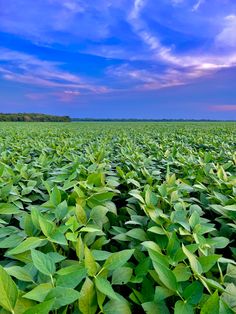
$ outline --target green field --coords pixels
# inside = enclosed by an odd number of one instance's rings
[[[146,313],[151,314],[162,313],[189,314],[193,313],[210,314],[236,314],[236,123],[179,122],[159,123],[132,122],[82,123],[1,123],[0,125],[0,199],[0,313],[29,314],[65,313],[86,314],[104,313],[109,314]]]

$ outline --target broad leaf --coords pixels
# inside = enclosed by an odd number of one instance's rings
[[[95,280],[95,284],[97,289],[102,293],[112,299],[119,300],[119,299],[113,289],[110,283],[107,279],[100,277],[96,277]]]
[[[1,265],[0,268],[0,305],[5,309],[10,312],[14,313],[14,308],[16,304],[18,296],[18,290],[16,285],[10,276],[4,269]]]
[[[194,314],[194,310],[191,304],[190,304],[186,302],[182,302],[184,301],[180,300],[175,303],[174,312],[174,314]]]
[[[42,273],[46,275],[51,276],[55,273],[56,269],[55,264],[51,257],[39,251],[33,249],[31,252],[32,260],[35,267]]]
[[[103,267],[109,270],[114,270],[121,267],[130,259],[134,252],[134,250],[125,250],[118,252],[114,253],[108,257]]]
[[[79,292],[73,289],[64,287],[56,287],[52,289],[51,289],[47,295],[44,301],[54,299],[53,308],[54,309],[58,309],[63,306],[70,304],[71,304],[77,300],[78,300],[80,295]]]
[[[47,243],[47,240],[38,238],[36,237],[29,237],[15,248],[7,252],[8,255],[14,255],[22,253],[28,251],[28,250],[43,246],[44,245]]]
[[[79,303],[79,307],[80,311],[84,314],[95,314],[97,309],[96,293],[95,288],[95,287],[92,281],[87,277],[82,287],[80,292]]]

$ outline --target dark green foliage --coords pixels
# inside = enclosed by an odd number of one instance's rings
[[[232,123],[106,123],[73,123],[69,124],[51,123],[43,124],[0,123],[0,314],[59,313],[88,314],[173,313],[178,314],[199,313],[230,314],[236,312],[236,245],[235,241],[236,227],[236,159],[235,150],[236,126]]]
[[[33,113],[18,113],[8,114],[0,113],[0,121],[12,121],[17,122],[21,121],[26,122],[70,122],[71,120],[69,116],[59,116],[43,114]]]

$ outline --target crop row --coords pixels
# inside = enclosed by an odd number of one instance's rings
[[[150,314],[167,313],[183,314],[200,313],[230,314],[236,312],[236,244],[235,240],[236,226],[236,158],[235,150],[236,126],[232,123],[70,123],[34,123],[1,123],[0,129],[0,314],[8,313],[21,314],[73,313],[92,314],[98,313],[113,314],[146,313]]]

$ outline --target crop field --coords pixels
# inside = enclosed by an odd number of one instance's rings
[[[153,314],[190,314],[194,313],[209,314],[227,314],[236,313],[236,123],[196,123],[188,122],[164,123],[124,122],[88,123],[7,123],[0,123],[0,314],[51,314],[93,314],[97,313],[114,314],[144,313]]]

